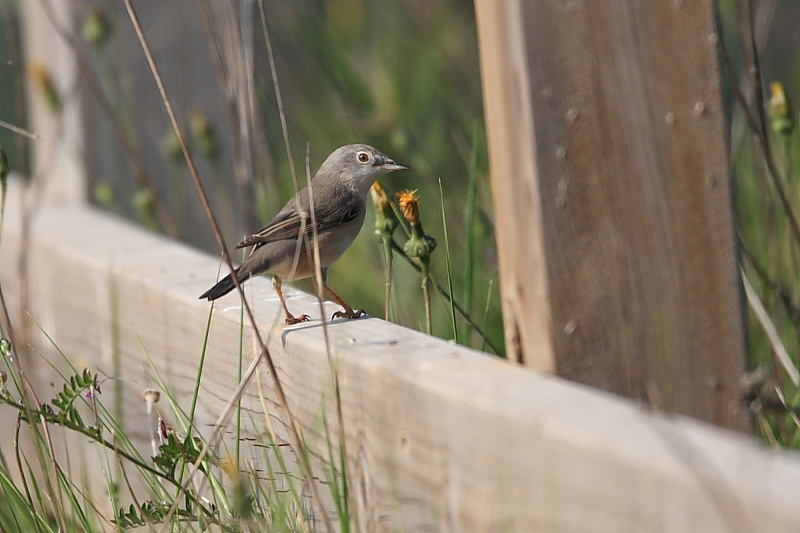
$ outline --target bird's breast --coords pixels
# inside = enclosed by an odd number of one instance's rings
[[[351,245],[357,236],[363,224],[364,218],[363,209],[357,217],[345,224],[341,224],[324,230],[318,234],[321,262],[323,266],[327,266],[336,261]]]

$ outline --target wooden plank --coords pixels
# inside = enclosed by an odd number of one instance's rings
[[[785,532],[800,529],[800,512],[793,493],[800,484],[800,461],[794,454],[765,450],[748,438],[679,417],[668,418],[611,395],[536,372],[376,319],[331,323],[329,345],[339,368],[351,489],[362,531],[515,531],[676,532]],[[125,425],[146,452],[147,445],[141,390],[153,386],[146,350],[185,408],[194,384],[209,307],[196,296],[210,284],[218,267],[217,259],[136,228],[109,215],[88,208],[51,206],[35,216],[31,242],[31,315],[75,362],[111,373],[111,353],[115,342],[122,364],[118,381],[108,383],[122,386]],[[331,372],[319,321],[288,329],[270,327],[280,312],[267,279],[249,281],[249,292],[264,332],[272,333],[270,345],[293,409],[301,421],[316,458],[327,456],[322,430],[322,412],[333,422]],[[226,296],[214,312],[199,405],[201,427],[207,432],[236,385],[239,320],[238,299]],[[17,290],[14,254],[20,248],[19,201],[13,201],[0,246],[0,281],[7,292]],[[254,434],[264,417],[255,385],[242,400],[251,428],[245,435],[244,457],[258,467],[263,456],[263,435]],[[296,311],[321,316],[313,298],[295,293],[289,302]],[[247,361],[253,356],[249,328],[245,328]],[[270,386],[262,387],[270,407],[276,400]],[[38,339],[37,348],[51,352],[45,339]],[[268,415],[281,427],[278,409]]]
[[[493,184],[506,335],[510,354],[527,365],[730,428],[748,430],[751,423],[736,386],[745,369],[744,339],[717,58],[717,41],[712,0],[642,2],[596,1],[513,1],[481,0],[476,2]]]

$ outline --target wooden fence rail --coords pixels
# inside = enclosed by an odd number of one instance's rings
[[[350,481],[362,531],[467,531],[724,532],[783,532],[797,530],[800,518],[794,490],[800,485],[800,461],[791,453],[766,450],[748,438],[680,417],[668,417],[612,395],[545,375],[376,319],[330,323],[328,344],[339,371]],[[180,402],[187,402],[193,389],[210,307],[197,298],[219,265],[218,260],[188,247],[148,233],[110,215],[82,205],[51,205],[35,214],[29,242],[29,300],[26,311],[73,361],[112,374],[114,357],[118,359],[124,423],[146,454],[149,446],[141,391],[153,386],[147,353]],[[249,290],[260,324],[271,337],[270,346],[293,409],[306,430],[308,442],[317,457],[328,457],[322,427],[323,411],[335,434],[330,362],[320,321],[288,329],[269,327],[280,312],[268,280],[255,279]],[[207,431],[237,385],[240,310],[236,296],[228,296],[214,310],[200,397],[199,423]],[[0,252],[0,281],[14,309],[18,301],[18,254],[22,248],[20,187],[13,187]],[[267,375],[261,374],[263,387],[251,386],[243,400],[247,420],[264,420],[259,394],[265,395],[272,419],[281,422]],[[246,433],[244,457],[258,468],[263,457],[264,434]],[[314,298],[294,293],[291,304],[300,312],[321,316]],[[37,334],[33,347],[54,358],[51,342]],[[245,342],[245,360],[252,359],[253,345]]]

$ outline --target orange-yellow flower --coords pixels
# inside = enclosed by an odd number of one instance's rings
[[[372,186],[370,192],[373,203],[378,211],[383,212],[390,206],[390,200],[387,194],[378,180]]]
[[[417,190],[407,190],[396,193],[399,200],[400,209],[403,216],[409,223],[416,224],[419,220],[419,197],[417,194]]]

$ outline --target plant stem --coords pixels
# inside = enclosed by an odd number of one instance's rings
[[[392,276],[393,263],[392,242],[391,237],[387,236],[382,239],[384,249],[385,271],[385,296],[384,317],[388,322],[390,319]]]
[[[501,351],[486,335],[481,327],[477,325],[458,303],[454,300],[445,288],[440,284],[432,280],[434,288],[449,302],[451,303],[455,309],[484,340],[486,344],[495,354],[500,355]],[[402,247],[393,241],[392,246],[393,251],[402,257],[415,269],[421,273],[421,267],[414,262],[405,252]]]
[[[421,269],[422,281],[421,286],[423,293],[424,303],[426,318],[426,331],[429,335],[432,334],[432,325],[430,301],[429,284],[429,270],[427,261],[421,261]]]

